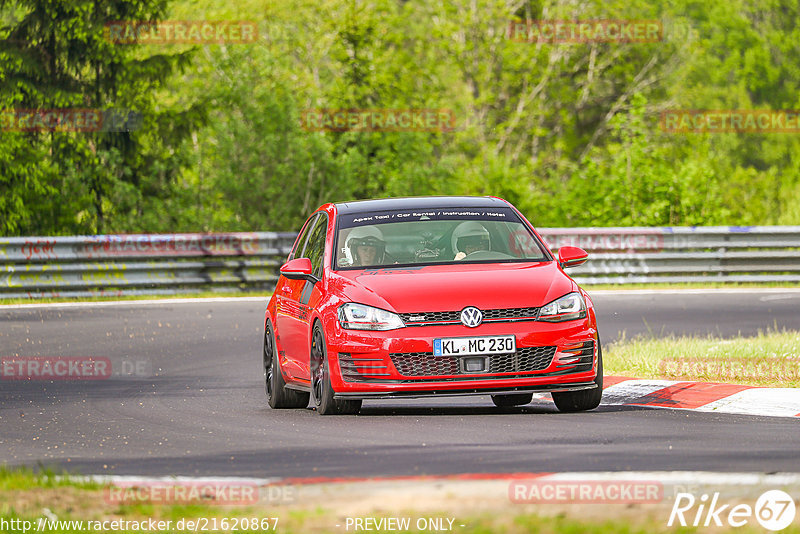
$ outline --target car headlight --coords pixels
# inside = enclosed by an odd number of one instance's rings
[[[542,307],[539,314],[539,320],[550,322],[559,322],[585,318],[587,316],[586,305],[584,299],[580,293],[573,292],[551,302]]]
[[[346,303],[339,308],[338,313],[339,322],[342,328],[361,330],[389,330],[406,327],[402,320],[397,314],[381,309],[354,303]]]

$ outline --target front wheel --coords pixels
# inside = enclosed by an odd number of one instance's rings
[[[338,400],[334,398],[334,393],[330,379],[329,360],[327,356],[327,349],[321,327],[318,323],[314,328],[312,340],[310,364],[311,370],[311,395],[319,414],[323,415],[346,414],[357,414],[361,408],[362,400]]]
[[[562,412],[574,412],[590,410],[595,408],[600,405],[603,389],[603,374],[602,351],[599,339],[598,337],[598,358],[597,375],[594,382],[598,385],[594,389],[569,392],[553,392],[552,397],[557,408]]]

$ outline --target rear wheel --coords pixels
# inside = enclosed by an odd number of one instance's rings
[[[309,400],[309,393],[292,390],[286,387],[285,382],[281,373],[276,351],[275,340],[271,322],[267,321],[265,327],[265,331],[263,349],[263,358],[265,373],[265,388],[268,399],[269,406],[274,409],[287,408],[304,408],[308,406]]]
[[[518,394],[492,395],[491,397],[494,404],[498,407],[511,407],[529,404],[532,401],[533,393],[520,393]]]
[[[598,337],[598,358],[597,375],[594,382],[598,386],[594,389],[569,392],[553,392],[552,397],[557,408],[562,412],[574,412],[590,410],[595,408],[600,405],[603,389],[603,375],[602,352],[600,342]]]
[[[312,398],[319,414],[323,415],[346,414],[357,414],[362,404],[362,400],[338,400],[334,398],[334,393],[330,379],[329,361],[327,355],[327,349],[321,327],[318,323],[314,329],[312,337],[311,356],[310,360],[311,374]]]

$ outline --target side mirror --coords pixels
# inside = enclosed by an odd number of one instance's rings
[[[319,281],[312,273],[313,267],[309,258],[297,258],[285,263],[280,269],[280,274],[289,279],[296,280],[306,280],[314,282]]]
[[[559,265],[563,268],[575,267],[581,265],[587,261],[588,257],[588,253],[584,250],[578,247],[568,246],[563,246],[559,249],[558,258]]]

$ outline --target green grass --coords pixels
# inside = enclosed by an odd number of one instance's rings
[[[110,503],[105,496],[103,485],[46,470],[35,472],[28,468],[0,468],[0,521],[7,525],[20,520],[35,524],[43,517],[59,521],[83,521],[84,530],[66,527],[59,530],[43,530],[68,534],[88,531],[86,521],[126,520],[131,521],[171,521],[172,528],[160,532],[186,532],[175,528],[177,521],[204,519],[211,521],[216,518],[218,527],[225,518],[231,525],[235,518],[278,518],[278,529],[258,532],[278,532],[287,534],[348,532],[344,526],[346,517],[329,499],[336,493],[340,503],[349,503],[347,486],[331,485],[312,498],[305,498],[279,504],[264,502],[246,506],[139,504],[132,506]],[[670,498],[655,504],[548,504],[526,505],[512,504],[504,491],[500,494],[489,492],[477,508],[455,496],[435,508],[409,506],[407,498],[414,489],[397,490],[406,497],[406,505],[394,507],[390,499],[371,512],[361,513],[352,517],[373,518],[410,517],[412,526],[409,532],[418,532],[415,527],[418,518],[454,518],[452,532],[463,534],[524,534],[529,533],[564,534],[622,534],[688,532],[706,532],[707,528],[675,528],[666,525],[672,505]],[[751,519],[746,527],[711,531],[734,531],[740,534],[764,531]],[[800,534],[800,525],[796,522],[782,532],[786,534]],[[0,528],[3,533],[22,533],[21,528]],[[133,529],[113,532],[143,532]],[[356,487],[354,493],[363,495],[362,490]],[[219,529],[206,531],[230,532]]]
[[[43,467],[36,471],[28,467],[10,468],[4,465],[0,465],[0,491],[28,489],[33,487],[40,488],[63,488],[68,487],[84,489],[99,489],[103,486],[97,482],[89,481],[82,477],[76,477],[65,474],[58,474],[52,469]]]
[[[584,505],[570,510],[554,513],[546,508],[541,513],[504,510],[487,510],[469,515],[455,515],[446,511],[438,513],[421,513],[405,510],[396,514],[383,512],[368,517],[410,517],[412,528],[407,532],[427,532],[417,530],[415,523],[418,518],[455,518],[452,532],[460,534],[526,534],[531,533],[554,534],[642,534],[680,532],[692,533],[709,530],[702,527],[675,528],[667,526],[668,510],[662,509],[658,512],[640,510],[638,517],[636,511],[626,510],[623,514],[619,514],[618,506],[606,506],[601,511],[598,505]],[[257,510],[244,511],[207,509],[195,517],[218,518],[218,524],[224,517],[230,524],[235,517],[269,517],[270,513],[278,517],[277,529],[257,532],[277,532],[285,534],[336,533],[346,532],[343,519],[333,511],[320,509],[313,510],[309,509],[305,514]],[[187,530],[176,530],[177,516],[161,513],[167,510],[154,510],[150,516],[135,516],[117,512],[95,517],[93,521],[111,519],[136,520],[167,520],[172,517],[172,528],[165,532],[191,532]],[[56,515],[59,521],[87,519],[57,509],[48,511]],[[28,520],[35,524],[41,516],[20,516],[0,514],[0,518],[9,521],[15,519]],[[754,522],[734,530],[741,534],[764,531]],[[58,530],[45,530],[67,534],[86,532],[73,528],[63,528]],[[797,534],[800,530],[794,523],[781,532],[788,534]],[[246,532],[217,529],[212,532]],[[142,532],[137,530],[115,530],[115,532]],[[13,533],[23,531],[11,529],[5,532]],[[394,532],[398,531],[375,530],[371,532]],[[719,530],[714,531],[732,531],[735,529]],[[590,517],[583,517],[587,511]]]
[[[0,468],[0,521],[24,520],[34,523],[46,516],[62,521],[145,520],[171,520],[173,527],[181,519],[212,518],[222,519],[279,517],[277,532],[288,534],[312,532],[337,533],[343,532],[344,517],[334,509],[325,506],[325,501],[305,500],[286,505],[257,504],[245,507],[232,506],[151,504],[123,505],[106,502],[103,485],[44,470],[36,472],[28,468]],[[454,517],[454,532],[466,534],[486,534],[495,533],[520,534],[532,532],[553,533],[633,533],[668,532],[665,523],[666,511],[628,510],[623,518],[608,507],[587,506],[593,517],[583,518],[580,509],[568,513],[545,506],[539,511],[532,512],[503,499],[495,500],[494,507],[475,512],[464,513],[459,499],[453,499],[454,510],[424,511],[383,509],[361,517],[411,517],[413,524],[420,517]],[[80,531],[72,527],[47,532],[75,533]],[[5,529],[7,533],[22,532],[21,529]]]
[[[727,339],[712,336],[704,337],[675,337],[653,338],[644,336],[631,339],[624,338],[604,348],[604,373],[610,375],[618,375],[642,378],[660,378],[674,380],[692,380],[734,383],[748,385],[778,387],[800,387],[800,331],[771,331],[752,337],[739,337]]]
[[[490,517],[459,519],[465,527],[453,527],[453,532],[464,534],[493,534],[497,533],[514,534],[542,533],[555,534],[580,534],[587,533],[610,534],[640,534],[676,531],[659,522],[632,525],[625,521],[610,520],[600,523],[555,517],[545,517],[532,514],[524,514],[499,519]],[[279,521],[275,532],[290,534],[302,534],[310,532],[321,533],[340,533],[346,531],[344,527],[336,527],[337,520],[330,516],[325,525],[317,525],[309,529],[301,523],[290,521]],[[44,529],[44,532],[52,533],[71,534],[87,531],[73,528]],[[28,520],[35,526],[39,517],[28,517],[0,516],[0,520],[10,522],[15,519]],[[185,529],[179,530],[175,529],[176,522],[172,521],[170,529],[162,532],[182,533],[195,531]],[[247,532],[243,530],[229,531],[219,529],[211,530],[208,522],[210,532]],[[119,533],[142,532],[138,530],[113,530]],[[23,532],[23,528],[13,529],[3,531],[10,533]],[[419,531],[414,527],[407,532],[436,532],[435,530]],[[67,517],[58,516],[58,521],[70,521]],[[682,529],[681,532],[696,532],[698,529]],[[226,515],[230,525],[235,515]],[[373,532],[401,532],[369,529]],[[736,532],[755,532],[751,528]],[[782,532],[797,532],[797,529],[789,529]],[[204,517],[216,517],[212,512]],[[273,532],[273,530],[259,530],[257,532]],[[512,524],[506,524],[509,518]]]

